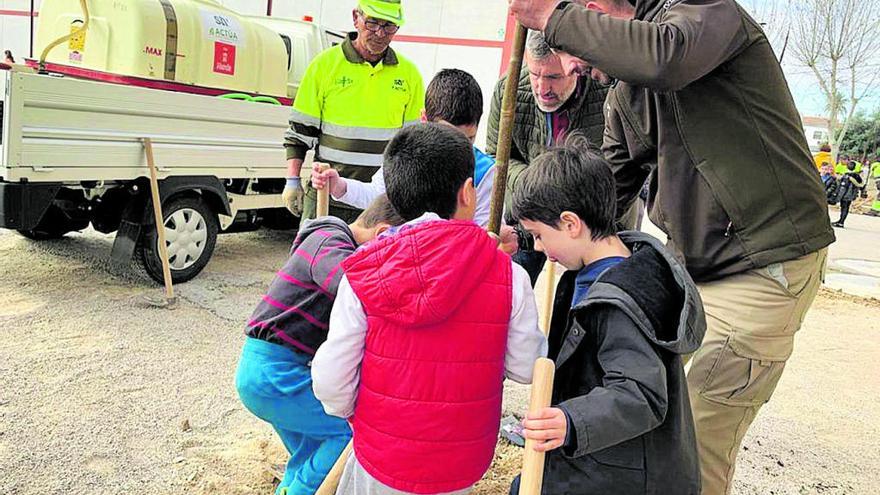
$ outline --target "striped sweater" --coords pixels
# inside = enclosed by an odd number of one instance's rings
[[[248,321],[245,332],[247,336],[283,346],[312,355],[327,338],[328,323],[334,299],[343,274],[341,263],[355,251],[356,244],[353,234],[345,223],[335,217],[323,217],[303,224],[291,248],[290,255],[283,268],[279,271]]]

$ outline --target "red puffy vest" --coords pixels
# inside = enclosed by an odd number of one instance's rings
[[[460,490],[475,484],[490,467],[500,422],[506,346],[512,303],[512,270],[510,258],[496,248],[496,243],[475,223],[459,221],[431,221],[406,229],[394,237],[377,240],[346,260],[345,273],[367,316],[368,326],[356,408],[352,420],[355,456],[371,477],[392,488],[410,493],[431,494]]]

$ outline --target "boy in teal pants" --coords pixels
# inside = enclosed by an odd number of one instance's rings
[[[312,391],[311,361],[316,351],[327,338],[328,320],[342,274],[341,264],[359,245],[368,242],[390,227],[404,223],[383,194],[360,215],[354,224],[348,225],[336,218],[325,217],[304,223],[293,244],[286,264],[278,273],[249,320],[246,331],[247,340],[244,346],[236,377],[236,387],[243,404],[255,415],[273,426],[290,455],[283,478],[276,491],[278,495],[313,495],[352,436],[346,420],[327,415]]]

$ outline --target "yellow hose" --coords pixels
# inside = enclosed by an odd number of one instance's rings
[[[87,0],[80,0],[81,9],[83,13],[84,17],[83,25],[77,30],[69,34],[63,36],[55,40],[44,49],[39,60],[39,65],[41,69],[44,67],[45,61],[49,53],[52,49],[78,35],[85,33],[89,26],[90,15],[87,4]]]

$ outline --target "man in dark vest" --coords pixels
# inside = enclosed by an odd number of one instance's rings
[[[541,31],[533,31],[529,34],[525,55],[526,64],[519,82],[517,94],[510,165],[507,184],[506,205],[516,186],[519,176],[536,157],[551,147],[563,143],[564,139],[573,132],[579,132],[597,149],[601,146],[604,121],[602,108],[608,88],[585,77],[566,74],[557,55],[552,52]],[[534,251],[530,236],[521,231],[520,251],[513,258],[528,271],[534,285],[546,259],[543,253]],[[488,124],[487,153],[493,156],[497,154],[497,147],[502,96],[507,77],[505,76],[496,84]]]

